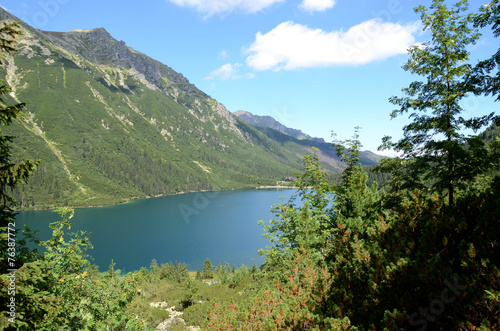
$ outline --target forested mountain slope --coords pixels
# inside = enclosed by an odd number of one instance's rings
[[[480,133],[479,136],[482,139],[487,143],[490,144],[495,141],[499,139],[500,139],[500,126],[498,126],[494,124],[491,125],[491,126],[487,128],[484,132]]]
[[[130,198],[151,196],[197,190],[209,190],[256,186],[275,183],[276,179],[292,175],[302,168],[301,156],[310,152],[310,146],[292,145],[276,141],[231,114],[223,105],[195,87],[186,78],[169,67],[129,47],[122,41],[117,41],[103,28],[65,32],[47,32],[38,30],[22,23],[23,35],[17,38],[17,53],[4,57],[0,74],[12,88],[11,101],[27,102],[24,119],[10,126],[8,133],[15,136],[15,157],[41,159],[40,166],[28,183],[14,193],[24,208],[35,206],[40,207],[58,204],[98,205],[122,202]],[[19,20],[0,7],[0,21],[18,21]],[[336,172],[343,167],[339,162],[330,162],[329,169]]]
[[[339,160],[330,144],[306,134],[290,135],[302,131],[288,128],[282,132],[266,127],[254,126],[227,111],[223,105],[191,84],[182,74],[115,39],[103,28],[62,32],[39,31],[21,22],[23,34],[16,39],[18,53],[2,56],[3,64],[0,74],[11,88],[10,102],[27,102],[24,119],[8,127],[8,133],[15,136],[15,157],[19,159],[29,158],[41,160],[40,165],[27,185],[22,185],[13,193],[21,203],[21,208],[44,207],[61,204],[84,205],[100,205],[122,202],[128,199],[189,191],[252,187],[272,184],[286,176],[292,176],[302,169],[302,156],[311,153],[315,146],[325,168],[331,172],[338,172],[345,167]],[[0,21],[18,21],[20,20],[0,7]],[[375,163],[379,158],[369,151],[362,161],[366,165]],[[278,126],[283,125],[271,118]]]

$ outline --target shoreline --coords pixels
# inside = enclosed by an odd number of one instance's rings
[[[72,205],[64,206],[54,206],[35,208],[25,208],[27,209],[19,208],[20,209],[15,208],[13,212],[19,212],[47,210],[51,210],[62,207],[69,207],[77,209],[80,208],[97,208],[115,206],[129,203],[138,200],[155,198],[169,196],[173,196],[183,194],[191,193],[214,192],[230,191],[239,190],[264,189],[298,189],[298,187],[284,186],[268,185],[270,186],[250,187],[246,187],[232,188],[217,190],[205,190],[187,191],[183,191],[174,193],[166,194],[161,194],[154,196],[134,197],[126,198],[120,202],[107,204],[97,205],[71,206]]]

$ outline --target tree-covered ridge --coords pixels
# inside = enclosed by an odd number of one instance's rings
[[[479,135],[480,138],[484,140],[487,144],[491,144],[500,139],[500,126],[495,125],[491,125],[493,126],[488,127],[484,132]]]
[[[101,205],[121,202],[134,198],[191,191],[253,187],[272,184],[302,169],[300,156],[310,152],[310,147],[293,141],[286,144],[274,140],[229,113],[224,106],[198,89],[179,73],[114,39],[103,29],[64,32],[44,32],[20,23],[24,33],[18,39],[17,52],[3,56],[4,64],[0,69],[13,89],[10,97],[27,102],[25,118],[9,127],[9,132],[20,138],[15,141],[15,158],[33,157],[41,160],[40,169],[26,185],[21,185],[14,194],[24,208],[57,205]],[[337,172],[344,166],[333,159],[328,159],[330,171]],[[0,7],[0,18],[7,20],[16,19]]]

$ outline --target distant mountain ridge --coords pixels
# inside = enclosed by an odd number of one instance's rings
[[[48,32],[35,29],[21,22],[23,33],[16,41],[18,51],[12,55],[0,54],[3,63],[0,73],[12,90],[7,103],[27,102],[24,118],[5,128],[6,133],[14,135],[14,158],[41,159],[40,166],[28,182],[13,193],[25,209],[65,205],[83,206],[113,204],[137,198],[192,191],[256,187],[275,184],[277,180],[292,176],[303,169],[302,156],[311,153],[318,146],[320,160],[329,172],[339,172],[346,166],[338,160],[331,145],[323,142],[305,139],[292,129],[285,130],[285,134],[270,128],[256,127],[233,115],[222,104],[194,86],[182,74],[115,39],[103,28],[62,32]],[[15,17],[0,7],[0,21],[20,21]],[[366,164],[373,164],[377,157],[368,153],[363,155]]]
[[[279,122],[270,116],[265,116],[255,115],[249,112],[241,110],[232,113],[242,119],[249,124],[256,127],[265,128],[270,128],[278,131],[300,140],[309,140],[320,143],[325,143],[324,138],[316,138],[312,137],[298,129],[289,128]]]
[[[271,139],[284,145],[289,144],[299,145],[306,149],[308,153],[312,153],[314,148],[318,150],[320,160],[327,169],[331,171],[344,166],[339,163],[339,159],[334,148],[332,147],[332,143],[325,142],[323,138],[315,138],[308,135],[297,129],[289,128],[285,126],[270,116],[259,116],[246,111],[239,110],[233,113],[250,125],[255,127]],[[373,165],[379,162],[383,157],[370,151],[360,151],[360,162],[364,165]]]

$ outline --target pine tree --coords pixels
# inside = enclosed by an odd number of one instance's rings
[[[19,203],[11,197],[11,190],[15,188],[18,184],[27,180],[30,174],[36,167],[39,161],[25,160],[15,164],[11,159],[11,144],[14,138],[13,136],[4,135],[0,130],[0,236],[1,272],[4,273],[7,269],[18,268],[24,259],[22,256],[17,256],[14,263],[14,258],[16,251],[9,246],[10,239],[14,238],[15,231],[14,218],[15,215],[13,207]],[[0,125],[10,125],[14,120],[22,115],[21,110],[25,107],[25,103],[17,103],[10,105],[4,100],[6,95],[10,94],[12,90],[6,83],[0,87]],[[0,30],[0,50],[4,52],[10,53],[14,51],[15,37],[20,34],[18,23],[12,23],[8,24],[4,22]],[[17,247],[17,252],[19,252],[21,247]]]
[[[213,278],[213,270],[212,272],[213,267],[212,263],[209,258],[206,258],[204,265],[203,272],[203,278],[205,279],[209,279]]]
[[[154,258],[153,258],[150,264],[150,272],[154,274],[155,274],[159,273],[160,269],[159,265],[158,264],[156,259]]]
[[[202,279],[202,275],[200,269],[198,268],[197,270],[195,279],[197,280],[201,280]]]

